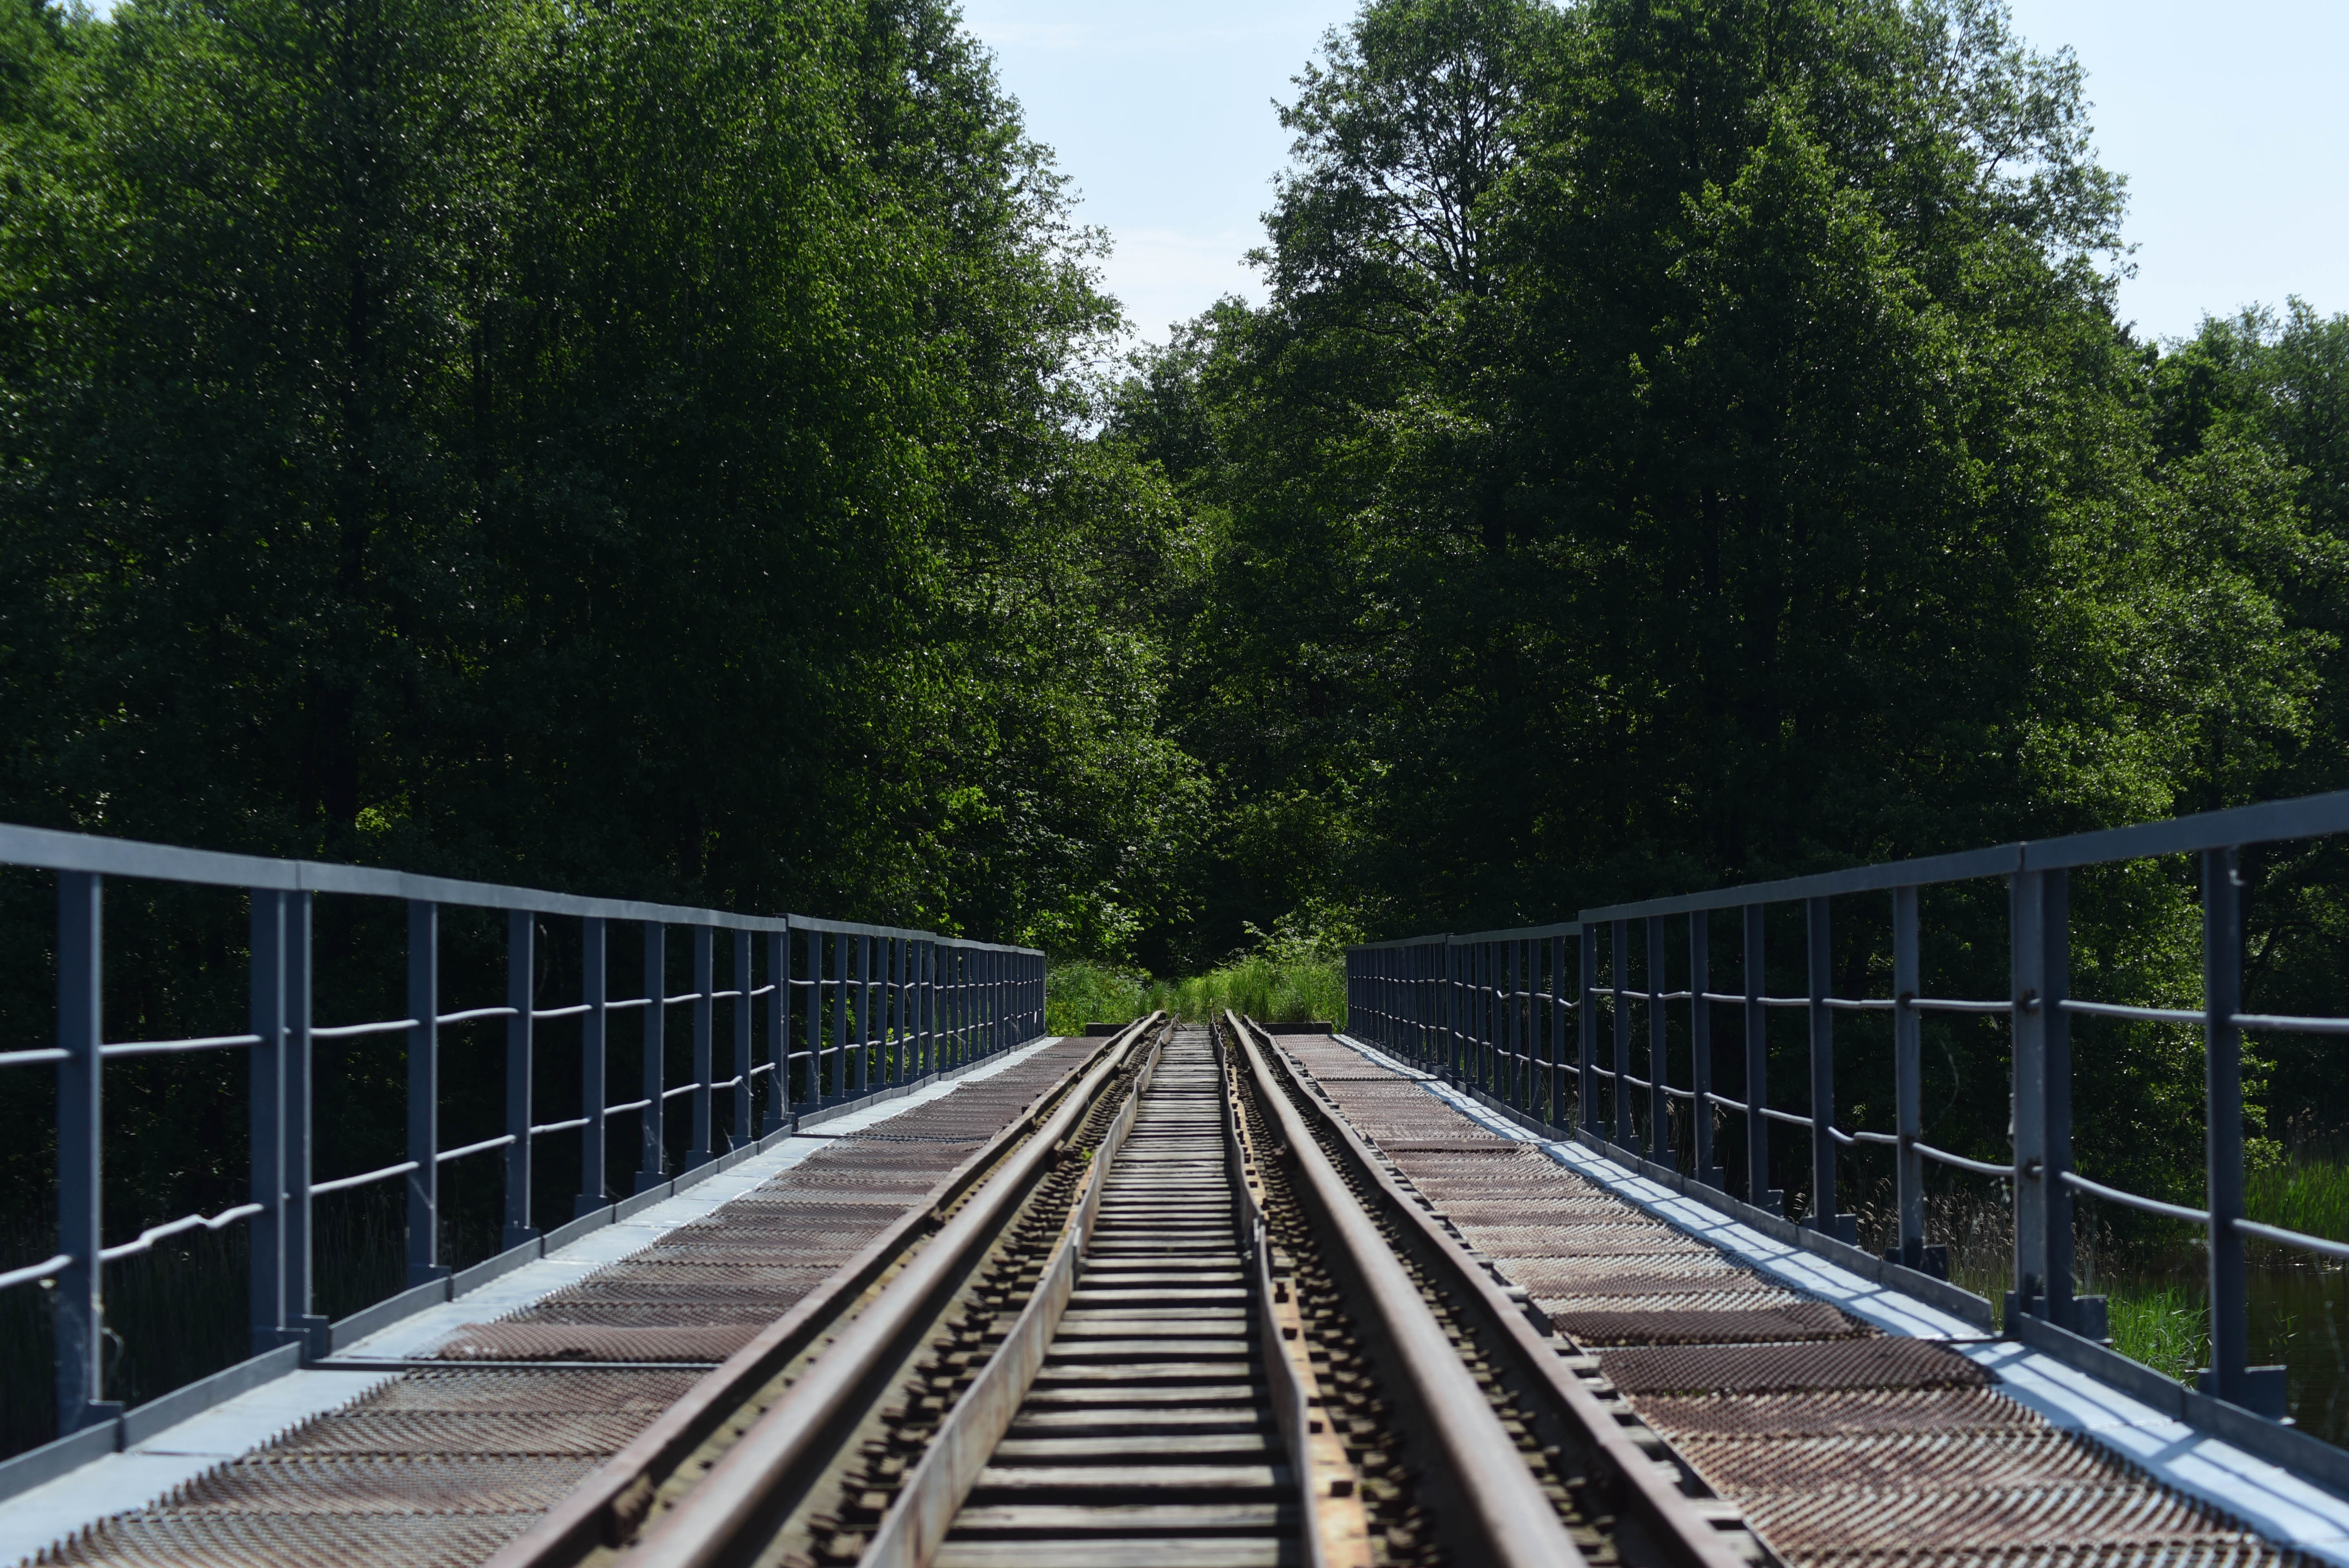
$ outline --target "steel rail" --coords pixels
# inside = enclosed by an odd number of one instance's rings
[[[716,1368],[535,1523],[490,1558],[483,1568],[567,1568],[624,1544],[646,1520],[664,1480],[674,1474],[758,1393],[827,1332],[915,1245],[928,1241],[919,1258],[935,1259],[947,1251],[945,1232],[982,1205],[968,1206],[948,1222],[943,1212],[976,1186],[1000,1197],[1002,1177],[1018,1177],[1051,1150],[1064,1127],[1156,1015],[1102,1042],[1040,1096],[1030,1111],[1003,1129],[830,1277]],[[832,1367],[835,1383],[851,1336],[904,1297],[912,1269],[895,1279],[742,1439],[762,1434],[770,1446],[779,1435],[774,1418],[787,1406],[803,1411],[817,1368]],[[1003,1163],[1015,1149],[1030,1156],[1015,1169]]]
[[[1723,1531],[1680,1490],[1675,1472],[1651,1460],[1565,1362],[1552,1331],[1539,1327],[1423,1205],[1403,1191],[1348,1120],[1315,1091],[1267,1036],[1247,1024],[1238,1037],[1295,1152],[1337,1178],[1321,1149],[1325,1143],[1338,1151],[1410,1244],[1416,1258],[1438,1273],[1437,1284],[1482,1332],[1482,1346],[1505,1364],[1512,1383],[1550,1428],[1544,1438],[1574,1446],[1646,1549],[1637,1554],[1683,1568],[1752,1568],[1748,1560],[1723,1539]],[[1521,1480],[1544,1517],[1544,1536],[1505,1538],[1489,1560],[1560,1564],[1582,1562],[1485,1400],[1440,1329],[1427,1359],[1458,1370],[1466,1390],[1450,1398],[1474,1399],[1502,1444],[1483,1473]],[[1371,1225],[1363,1255],[1392,1264],[1413,1305],[1420,1301],[1384,1238]],[[1554,1538],[1565,1544],[1536,1551],[1531,1542]]]
[[[872,1534],[859,1563],[860,1568],[926,1568],[945,1541],[957,1512],[1010,1426],[1047,1357],[1075,1289],[1081,1261],[1095,1230],[1103,1186],[1136,1117],[1161,1047],[1154,1043],[1128,1088],[1124,1103],[1087,1165],[1071,1210],[1040,1271],[1039,1283],[995,1352],[945,1418]]]
[[[743,1543],[797,1501],[833,1453],[833,1436],[849,1429],[879,1392],[874,1381],[903,1357],[905,1338],[931,1320],[941,1303],[983,1258],[1000,1229],[1106,1087],[1153,1017],[1121,1033],[1046,1121],[1002,1163],[866,1309],[838,1332],[831,1347],[715,1462],[683,1503],[649,1525],[626,1556],[636,1568],[710,1568],[737,1560]]]
[[[1280,1130],[1301,1198],[1330,1245],[1331,1260],[1353,1274],[1360,1288],[1349,1300],[1392,1351],[1386,1382],[1413,1404],[1442,1473],[1429,1477],[1452,1496],[1439,1500],[1436,1511],[1454,1536],[1455,1556],[1507,1568],[1578,1568],[1587,1561],[1521,1459],[1516,1446],[1380,1229],[1339,1173],[1272,1069],[1247,1026],[1227,1011],[1228,1026],[1243,1049],[1264,1112]]]

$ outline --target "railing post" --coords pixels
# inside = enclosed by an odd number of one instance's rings
[[[285,1140],[282,1168],[285,1173],[285,1325],[305,1342],[307,1357],[323,1357],[332,1350],[328,1319],[314,1313],[315,1250],[310,1187],[313,1178],[315,1096],[312,1040],[313,911],[315,893],[304,890],[284,895],[283,1040]]]
[[[1562,934],[1553,937],[1550,973],[1552,997],[1550,1040],[1550,1107],[1547,1120],[1551,1127],[1563,1130],[1567,1125],[1565,1086],[1567,1065],[1567,1026],[1570,1014],[1568,1001],[1567,938]]]
[[[438,1197],[438,904],[414,899],[409,903],[408,999],[409,1018],[408,1075],[409,1096],[408,1157],[417,1167],[407,1177],[408,1277],[411,1288],[446,1277],[451,1271],[440,1262]]]
[[[1896,1181],[1899,1238],[1887,1259],[1914,1269],[1925,1268],[1922,1158],[1915,1147],[1921,1139],[1921,1018],[1913,1003],[1921,987],[1918,889],[1910,885],[1893,890],[1893,986],[1895,1000],[1893,1023],[1897,1134]]]
[[[1717,1191],[1725,1188],[1725,1178],[1718,1165],[1714,1145],[1710,1002],[1705,998],[1709,988],[1709,912],[1700,910],[1689,914],[1689,988],[1691,995],[1690,1032],[1692,1075],[1692,1123],[1694,1180]]]
[[[938,1047],[938,943],[932,937],[920,943],[918,1025],[920,1032],[922,1071],[926,1074],[937,1073],[943,1066]]]
[[[57,1278],[55,1315],[57,1431],[61,1437],[119,1416],[121,1405],[103,1398],[102,1131],[102,883],[94,873],[61,872],[58,876],[58,1044],[70,1057],[58,1064],[58,1251],[73,1259]],[[270,894],[254,893],[255,909]]]
[[[2061,1006],[2068,989],[2067,873],[2058,871],[2017,872],[2012,879],[2014,1059],[2013,1097],[2014,1167],[2015,1293],[2009,1308],[2071,1328],[2075,1322],[2071,1285],[2072,1228],[2069,1192],[2061,1177],[2070,1164],[2068,1017]]]
[[[2243,1215],[2244,1195],[2240,1027],[2233,1021],[2242,1009],[2243,958],[2242,886],[2236,848],[2206,851],[2202,855],[2206,1061],[2207,1204],[2209,1214],[2210,1366],[2199,1377],[2201,1391],[2255,1412],[2281,1418],[2287,1409],[2283,1367],[2250,1366],[2245,1245],[2234,1222]]]
[[[1832,952],[1830,937],[1830,901],[1824,896],[1806,900],[1811,1084],[1813,1207],[1810,1227],[1847,1243],[1856,1240],[1857,1219],[1838,1210],[1837,1190],[1837,1146],[1831,1133],[1835,1114],[1834,1012],[1826,1005],[1832,983]]]
[[[1614,1047],[1614,1074],[1611,1100],[1616,1144],[1638,1157],[1643,1153],[1630,1094],[1630,1026],[1626,997],[1628,922],[1619,920],[1611,923],[1610,969]]]
[[[858,935],[850,939],[854,999],[854,1026],[853,1040],[854,1060],[854,1091],[862,1096],[869,1087],[870,1067],[869,1049],[872,1035],[870,1012],[873,947],[871,936]]]
[[[581,1114],[585,1119],[581,1133],[581,1189],[574,1204],[574,1218],[583,1217],[606,1204],[606,1108],[608,1098],[606,1064],[608,1036],[607,932],[604,917],[591,916],[582,918],[583,1001],[587,1008],[582,1026]]]
[[[768,933],[768,969],[773,988],[770,1025],[770,1045],[773,1072],[763,1125],[764,1133],[771,1136],[783,1130],[792,1108],[791,1083],[792,995],[789,932],[787,928]]]
[[[514,1140],[505,1148],[503,1220],[501,1248],[507,1251],[538,1238],[539,1232],[532,1223],[532,1137],[533,1074],[535,949],[536,914],[518,910],[508,913],[508,1006],[515,1010],[507,1022],[506,1131]]]
[[[249,1346],[255,1355],[285,1343],[286,1275],[287,1115],[285,1051],[285,893],[256,888],[250,892],[249,1029],[261,1042],[251,1048],[249,1157],[250,1200],[264,1210],[249,1222]]]
[[[735,1000],[733,1068],[737,1082],[733,1094],[733,1141],[737,1147],[750,1143],[755,1139],[754,1094],[756,1080],[751,1072],[754,1066],[753,945],[751,933],[746,928],[734,932],[733,953],[734,989],[740,994]]]
[[[643,923],[644,1014],[639,1097],[648,1101],[641,1114],[639,1167],[635,1179],[634,1191],[640,1193],[666,1182],[665,1120],[666,1033],[666,925],[658,921]]]
[[[1767,1104],[1767,1013],[1764,1001],[1765,976],[1765,906],[1753,903],[1743,908],[1744,1011],[1747,1104],[1746,1134],[1748,1202],[1769,1212],[1783,1213],[1784,1192],[1770,1185],[1769,1122],[1764,1113]]]
[[[1578,1042],[1579,1046],[1579,1119],[1584,1130],[1593,1137],[1599,1136],[1601,1125],[1597,1109],[1598,1047],[1596,1011],[1597,978],[1595,928],[1588,923],[1578,925],[1578,939],[1579,982]]]
[[[1663,995],[1667,987],[1665,946],[1662,917],[1647,918],[1645,967],[1648,981],[1649,1061],[1649,1117],[1651,1158],[1658,1164],[1676,1168],[1676,1156],[1669,1138],[1668,1037]]]
[[[693,1002],[692,1006],[692,1081],[690,1148],[680,1170],[698,1168],[715,1158],[714,1078],[714,929],[705,923],[692,926]]]
[[[805,954],[808,971],[805,1033],[808,1062],[807,1104],[821,1106],[825,1100],[823,1084],[823,1056],[824,968],[825,939],[821,930],[811,927],[806,933]]]

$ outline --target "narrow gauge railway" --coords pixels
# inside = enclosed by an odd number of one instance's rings
[[[1602,1405],[1526,1305],[1347,1143],[1305,1113],[1305,1088],[1268,1044],[1228,1015],[1214,1031],[1151,1019],[1123,1033],[1042,1125],[888,1266],[810,1360],[705,1379],[694,1431],[630,1449],[492,1561],[495,1568],[561,1568],[615,1560],[632,1568],[707,1565],[1202,1568],[1207,1564],[1634,1564],[1640,1568],[1739,1568],[1765,1555],[1741,1519],[1644,1430]]]

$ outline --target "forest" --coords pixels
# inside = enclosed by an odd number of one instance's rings
[[[1105,973],[1190,975],[1252,952],[1566,918],[1587,905],[2349,787],[2349,321],[2298,302],[2220,301],[2190,339],[2149,341],[2116,314],[2128,259],[2125,175],[2099,164],[2078,61],[2018,37],[2000,0],[1375,0],[1299,68],[1282,118],[1295,148],[1265,215],[1261,304],[1232,298],[1133,352],[1073,193],[947,0],[122,0],[105,16],[44,0],[0,4],[0,820],[734,908],[800,911],[1030,943]],[[2192,1181],[2201,1067],[2192,1040],[2149,1026],[2085,1057],[2084,1160],[2148,1191]],[[2349,1009],[2349,864],[2323,845],[2254,860],[2252,992],[2261,1011]],[[2159,864],[2082,887],[2080,967],[2116,998],[2162,1003],[2196,987],[2191,869]],[[2272,1041],[2251,1067],[2269,1142],[2327,1134],[2349,1078],[2323,1048]],[[12,957],[0,1014],[21,1035],[47,1030],[37,970],[49,894],[25,877],[0,887]],[[1997,1145],[2005,1112],[1994,1041],[1949,1042],[1953,1148]],[[1996,901],[1953,914],[1946,969],[1999,985]],[[16,1105],[10,1180],[41,1165],[39,1116]],[[172,988],[135,1000],[170,1027]]]

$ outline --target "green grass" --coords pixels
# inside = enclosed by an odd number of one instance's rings
[[[1046,1030],[1061,1037],[1081,1034],[1089,1022],[1125,1023],[1147,1015],[1156,1005],[1153,995],[1154,983],[1148,975],[1091,961],[1067,961],[1049,965],[1047,975]]]
[[[1207,1020],[1227,1008],[1264,1022],[1328,1021],[1341,1029],[1346,1023],[1344,975],[1341,965],[1309,961],[1279,962],[1260,955],[1248,957],[1201,975],[1185,978],[1167,988],[1172,1001],[1161,1003],[1185,1020]]]
[[[1226,1007],[1268,1023],[1325,1020],[1342,1029],[1346,1020],[1342,964],[1306,959],[1284,961],[1258,954],[1244,957],[1206,974],[1168,981],[1090,961],[1071,961],[1051,965],[1047,974],[1047,1029],[1056,1035],[1080,1034],[1089,1022],[1124,1023],[1161,1008],[1186,1021],[1206,1021]]]
[[[2180,1382],[2190,1383],[2208,1360],[2209,1318],[2207,1304],[2177,1282],[2106,1282],[2111,1336],[2116,1351]]]
[[[2245,1171],[2245,1212],[2254,1220],[2330,1239],[2349,1239],[2349,1159],[2339,1147],[2296,1149],[2288,1159]],[[2306,1255],[2278,1248],[2278,1261],[2290,1257],[2299,1261]]]

